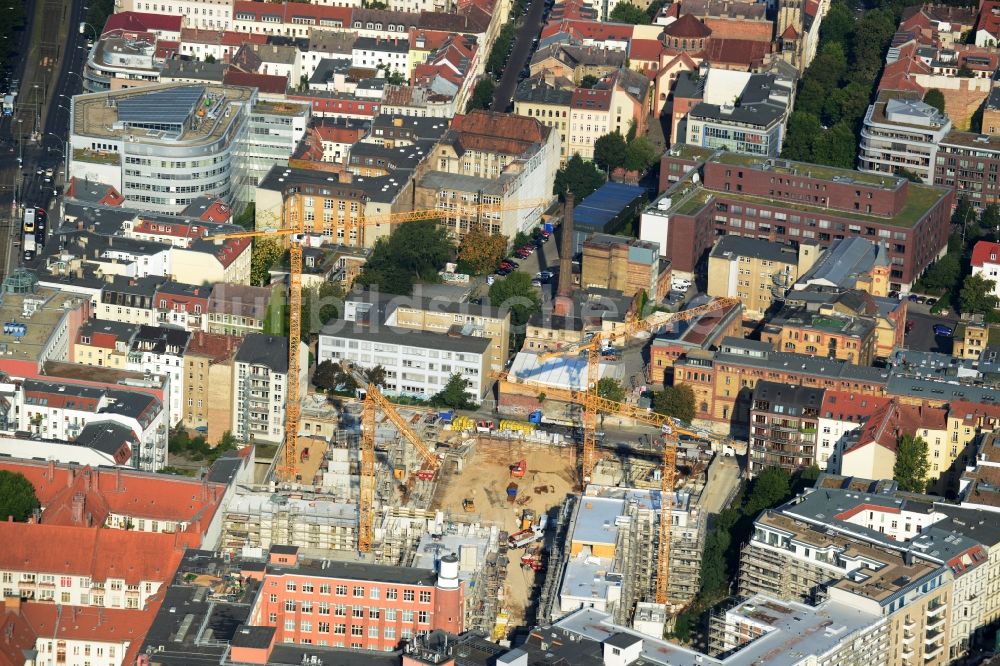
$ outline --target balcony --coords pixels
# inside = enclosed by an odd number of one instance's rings
[[[946,604],[942,603],[936,603],[928,606],[926,614],[928,618],[929,618],[942,612],[946,608]]]
[[[904,620],[903,624],[904,628],[909,629],[916,625],[916,620],[912,619],[911,617],[907,616]]]
[[[924,662],[927,663],[931,661],[939,655],[943,650],[943,645],[938,645],[931,650],[925,651],[924,656]]]
[[[929,621],[925,628],[930,632],[932,630],[937,629],[943,625],[945,621],[945,616],[946,615],[942,614],[938,616],[937,615],[937,619]]]

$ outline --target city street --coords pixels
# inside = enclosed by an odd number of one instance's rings
[[[495,90],[492,110],[498,112],[505,112],[509,110],[512,104],[512,100],[521,72],[529,62],[534,39],[539,36],[543,25],[543,19],[545,0],[533,0],[523,18],[524,22],[517,34],[514,46],[500,81]]]

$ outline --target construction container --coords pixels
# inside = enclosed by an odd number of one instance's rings
[[[508,502],[512,503],[516,500],[518,491],[518,485],[513,482],[507,486],[506,490],[507,498]]]
[[[463,432],[475,430],[476,426],[475,422],[471,418],[463,416],[456,416],[451,423],[451,430],[455,432]]]
[[[502,432],[509,432],[519,434],[526,437],[535,431],[535,425],[531,423],[511,420],[501,420],[499,430]]]
[[[398,465],[393,467],[393,475],[395,479],[401,481],[405,479],[406,475],[406,469],[403,465]]]
[[[425,469],[421,469],[417,474],[418,479],[424,481],[428,481],[433,480],[435,473],[433,470]]]
[[[529,509],[525,509],[522,513],[521,520],[521,528],[522,530],[531,528],[534,522],[535,518],[535,514],[533,510]]]

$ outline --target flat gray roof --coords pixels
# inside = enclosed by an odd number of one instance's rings
[[[433,333],[402,328],[385,326],[370,327],[340,320],[336,320],[323,327],[320,336],[368,341],[458,352],[484,354],[492,344],[492,338]]]

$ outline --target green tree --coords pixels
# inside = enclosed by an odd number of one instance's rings
[[[507,238],[501,234],[490,234],[480,228],[473,228],[463,239],[458,251],[458,272],[474,275],[482,275],[490,272],[495,269],[507,251]]]
[[[495,83],[493,79],[487,76],[481,79],[477,82],[466,108],[467,113],[473,110],[479,109],[488,110],[492,106],[495,89]]]
[[[848,61],[843,46],[835,41],[821,47],[808,71],[809,77],[818,83],[822,89],[829,92],[838,88],[840,81],[846,77]]]
[[[492,307],[504,310],[509,310],[511,314],[511,323],[514,328],[521,328],[526,324],[531,315],[540,310],[540,300],[537,288],[531,285],[531,278],[529,274],[520,271],[516,271],[503,278],[496,280],[489,290],[489,297]]]
[[[394,85],[399,86],[406,84],[406,79],[404,74],[397,70],[392,70],[391,72],[387,72],[386,77],[386,83],[390,85]]]
[[[416,220],[402,223],[388,236],[376,241],[371,254],[356,282],[365,287],[376,287],[386,293],[409,295],[416,280],[434,281],[438,279],[437,271],[453,256],[453,246],[445,229],[434,220]]]
[[[430,404],[435,407],[445,407],[455,409],[471,409],[475,408],[475,403],[470,399],[466,389],[469,382],[462,377],[460,373],[453,373],[444,388],[430,399]]]
[[[964,78],[971,78],[974,76],[974,72],[963,62],[961,66],[957,69],[957,76]]]
[[[912,171],[908,169],[901,167],[897,167],[894,173],[898,176],[906,179],[910,182],[915,183],[923,183],[922,179],[919,175]]]
[[[979,223],[981,228],[995,234],[1000,233],[1000,208],[996,203],[991,203],[982,212]]]
[[[624,166],[626,161],[627,145],[624,137],[616,130],[598,138],[595,142],[594,147],[594,162],[601,168],[610,171]]]
[[[220,437],[220,438],[216,445],[215,449],[221,453],[222,452],[238,449],[240,443],[230,430],[226,430]]]
[[[929,467],[928,458],[928,444],[921,438],[907,433],[898,438],[897,442],[896,461],[894,467],[894,478],[897,482],[900,490],[920,493],[924,492],[926,486]]]
[[[855,135],[846,122],[839,122],[820,136],[817,140],[813,157],[816,162],[846,169],[853,169],[855,160],[855,148],[856,144]]]
[[[565,166],[558,171],[555,179],[554,194],[564,197],[567,190],[572,191],[577,203],[604,184],[605,178],[604,174],[598,170],[592,162],[584,161],[578,154],[574,154],[567,162]]]
[[[945,99],[942,91],[936,88],[931,88],[924,94],[923,102],[935,108],[944,115],[945,112]]]
[[[251,258],[251,272],[250,279],[252,284],[260,286],[267,285],[270,281],[269,269],[282,257],[284,251],[275,238],[256,238],[253,243]]]
[[[507,22],[501,29],[495,40],[487,61],[486,70],[499,78],[503,73],[507,65],[508,53],[516,35],[516,27],[514,22]]]
[[[653,407],[655,412],[676,418],[689,423],[695,418],[695,396],[693,388],[686,384],[679,384],[671,387],[667,387],[662,391],[655,394]]]
[[[855,21],[851,11],[846,5],[840,2],[834,2],[823,19],[820,30],[820,42],[825,43],[839,43],[846,53],[851,51],[851,43],[854,29]]]
[[[645,11],[637,6],[628,2],[619,2],[609,15],[609,20],[614,22],[638,25],[648,24],[650,21]]]
[[[847,85],[830,93],[824,106],[824,115],[828,124],[834,125],[842,120],[848,124],[847,129],[863,116],[869,104],[870,92],[870,87],[857,82],[852,82]]]
[[[971,274],[966,277],[960,292],[960,306],[963,314],[980,314],[984,315],[992,313],[1000,304],[1000,299],[993,292],[996,286],[996,281],[987,279],[977,274]]]
[[[784,502],[791,494],[791,478],[788,472],[782,468],[770,467],[761,471],[754,479],[743,512],[748,516],[754,517],[762,510],[776,506]]]
[[[651,142],[646,137],[638,136],[628,143],[626,147],[625,160],[625,168],[631,171],[643,172],[651,166],[657,161],[658,157],[657,151]]]
[[[605,377],[598,380],[596,388],[597,394],[602,398],[616,402],[623,402],[627,393],[619,381],[610,377]]]
[[[890,40],[896,29],[897,22],[894,10],[879,8],[866,12],[856,25],[853,42],[854,46],[854,55],[851,79],[874,82],[883,64],[883,59]]]
[[[961,272],[961,268],[959,257],[954,254],[947,254],[932,265],[921,279],[921,283],[926,287],[932,289],[952,290],[958,283]]]
[[[952,215],[952,225],[960,226],[967,224],[970,219],[972,219],[974,213],[974,209],[968,199],[964,197],[959,197]]]
[[[364,377],[369,384],[373,384],[377,386],[384,387],[386,383],[386,369],[380,364],[371,368],[367,368],[363,372]]]
[[[337,385],[337,381],[340,374],[339,366],[331,360],[325,360],[318,365],[314,372],[312,382],[315,387],[325,390],[331,390]]]
[[[599,81],[598,77],[588,74],[581,78],[580,82],[579,87],[585,89],[591,89],[595,87]]]
[[[214,55],[208,53],[205,57],[204,62],[209,64],[216,63],[216,59]]]
[[[23,474],[0,469],[0,519],[5,520],[12,516],[15,522],[25,522],[40,505],[33,486]]]
[[[824,88],[816,78],[812,77],[808,77],[803,80],[795,101],[795,111],[813,115],[818,118],[823,111],[825,106],[830,99],[830,91]]]
[[[815,147],[817,139],[822,133],[822,128],[818,117],[814,114],[796,110],[789,117],[787,128],[787,135],[783,143],[782,156],[788,159],[800,161],[813,161]]]

